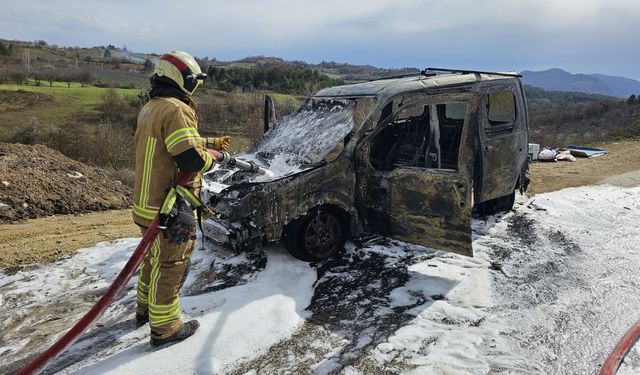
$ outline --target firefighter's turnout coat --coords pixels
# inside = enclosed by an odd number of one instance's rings
[[[195,103],[188,104],[176,98],[166,97],[155,97],[144,106],[139,115],[137,129],[134,140],[136,155],[133,221],[140,226],[143,233],[157,214],[168,192],[174,185],[179,173],[179,169],[173,157],[191,148],[195,149],[205,162],[201,172],[206,172],[213,167],[214,161],[206,148],[218,149],[220,139],[216,138],[202,138],[198,133]],[[141,266],[137,292],[138,313],[143,314],[148,312],[152,337],[162,339],[174,333],[181,327],[179,298],[178,293],[194,247],[193,240],[180,244],[170,244],[160,233],[153,243]],[[198,173],[188,184],[188,189],[195,197],[199,196],[202,180],[202,173]]]

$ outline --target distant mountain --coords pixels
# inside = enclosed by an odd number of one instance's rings
[[[626,98],[633,94],[640,95],[640,81],[622,77],[597,74],[573,74],[557,68],[553,68],[545,71],[525,71],[521,72],[525,84],[553,91],[571,91],[612,96],[622,98]]]
[[[626,98],[633,94],[640,95],[640,82],[636,80],[623,77],[598,74],[591,74],[589,75],[598,79],[599,79],[610,87],[613,92],[615,96]]]

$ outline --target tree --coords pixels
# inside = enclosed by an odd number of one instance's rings
[[[103,56],[105,61],[106,61],[110,60],[111,56],[111,52],[110,49],[105,49],[104,55]]]
[[[635,94],[631,94],[627,100],[627,105],[633,105],[637,104],[637,98]]]
[[[9,72],[9,76],[15,83],[19,85],[23,85],[26,81],[28,77],[28,74],[27,70],[21,67],[17,67],[15,68],[10,70]]]
[[[63,70],[58,74],[57,79],[58,79],[66,83],[69,88],[70,88],[72,83],[76,81],[76,75],[77,77],[76,70],[74,69],[70,69],[68,68]]]
[[[10,56],[10,52],[9,47],[7,47],[4,43],[0,42],[0,56]]]
[[[36,71],[32,72],[32,77],[36,86],[40,86],[41,84],[41,80],[45,79],[44,78],[44,76],[42,72],[40,71]]]
[[[155,66],[154,65],[149,59],[146,59],[144,63],[144,66],[143,71],[146,73],[151,73],[154,69]]]
[[[0,84],[3,84],[8,83],[9,79],[9,75],[7,71],[2,69],[0,69]]]
[[[42,76],[42,78],[48,82],[50,87],[52,87],[54,82],[59,78],[57,72],[53,69],[48,69],[41,72]]]
[[[81,85],[81,87],[85,87],[88,83],[90,83],[93,78],[93,75],[91,71],[87,69],[83,69],[76,75],[76,79]]]

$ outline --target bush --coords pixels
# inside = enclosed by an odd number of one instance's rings
[[[117,94],[114,88],[106,91],[101,104],[100,108],[103,114],[102,118],[105,122],[122,124],[134,129],[137,122],[137,116],[140,109],[144,102],[144,100],[140,95],[136,96],[131,95],[123,97]]]
[[[135,162],[135,152],[133,142],[134,133],[131,129],[112,123],[104,123],[96,126],[93,136],[91,161],[97,165],[106,166],[117,169],[133,166]]]
[[[133,189],[135,182],[135,173],[134,169],[128,168],[123,168],[119,169],[109,169],[109,177],[113,180],[119,181],[123,183],[123,185],[127,186]]]
[[[45,144],[49,145],[54,139],[56,137],[53,137],[57,131],[57,128],[48,124],[42,124],[34,117],[21,126],[14,130],[9,140],[13,143],[30,144]]]
[[[244,95],[215,92],[197,92],[198,112],[200,133],[208,136],[230,134],[242,134],[254,141],[263,134],[264,93],[256,93]],[[288,102],[284,105],[277,105],[276,112],[278,116],[283,116],[292,112],[298,107],[295,103]]]

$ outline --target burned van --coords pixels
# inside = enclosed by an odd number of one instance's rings
[[[296,112],[279,120],[253,147],[249,153],[239,156],[271,170],[275,174],[269,177],[252,175],[232,168],[219,168],[205,178],[205,200],[216,216],[204,222],[205,236],[232,249],[248,249],[262,243],[282,241],[294,257],[309,261],[325,259],[342,249],[347,237],[362,238],[380,235],[436,249],[472,256],[471,213],[485,214],[512,209],[516,190],[525,190],[527,183],[527,108],[522,84],[516,74],[463,71],[437,75],[428,70],[417,75],[392,78],[323,89],[304,102]]]

